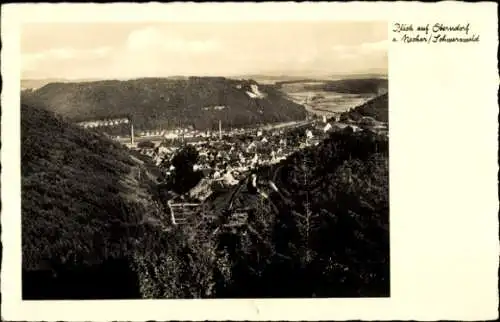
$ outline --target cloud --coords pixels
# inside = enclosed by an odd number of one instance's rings
[[[103,71],[106,66],[109,65],[109,60],[113,55],[114,51],[111,47],[104,46],[100,47],[83,49],[73,49],[64,47],[49,49],[33,53],[26,53],[21,55],[21,68],[23,77],[32,77],[36,78],[43,77],[65,77],[70,78],[91,76],[96,70]]]
[[[103,58],[108,56],[111,52],[113,48],[107,47],[99,47],[95,48],[80,50],[76,50],[68,48],[55,48],[39,52],[34,53],[22,54],[22,62],[23,68],[30,69],[36,68],[42,66],[48,62],[53,63],[70,60],[81,59],[88,59]]]
[[[49,29],[48,35],[57,31],[63,33],[57,37],[42,37],[37,34],[35,39],[48,39],[36,48],[32,46],[28,52],[23,47],[22,62],[22,69],[34,77],[86,77],[123,78],[175,75],[229,75],[270,71],[287,72],[295,70],[342,71],[357,70],[362,68],[386,66],[388,45],[387,41],[379,41],[386,33],[385,28],[378,34],[369,29],[355,37],[346,37],[344,30],[335,26],[303,25],[292,28],[276,24],[242,24],[232,27],[216,24],[161,24],[155,25],[135,24],[118,27],[111,25],[90,28],[86,25],[66,31],[66,28]],[[84,37],[92,33],[97,41]]]
[[[332,51],[342,53],[342,52],[346,52],[355,48],[355,46],[351,46],[339,44],[335,45],[332,45],[331,48]]]
[[[146,28],[131,32],[128,37],[127,41],[126,46],[128,50],[143,50],[148,49],[151,47],[156,47],[161,46],[161,41],[162,35],[157,29],[153,28]]]
[[[147,77],[159,77],[172,74],[195,74],[220,67],[219,63],[227,53],[220,42],[211,36],[200,37],[199,35],[184,36],[176,34],[176,30],[151,27],[146,27],[131,31],[122,46],[116,49],[107,67],[108,74],[119,78]]]
[[[134,52],[141,52],[153,50],[163,52],[170,52],[187,54],[194,53],[201,53],[214,52],[222,48],[219,43],[213,39],[204,39],[188,40],[173,33],[166,31],[162,31],[156,28],[150,27],[133,31],[129,34],[126,45],[127,50]]]
[[[330,49],[337,58],[342,59],[348,60],[357,59],[364,59],[364,57],[374,56],[379,56],[388,50],[388,40],[381,40],[383,41],[371,42],[367,42],[356,45],[345,45],[339,44],[331,46]]]
[[[90,54],[99,57],[105,57],[109,55],[112,51],[112,48],[110,47],[98,47],[100,48],[96,48],[89,51]]]
[[[360,50],[366,52],[383,51],[387,51],[389,43],[388,40],[381,40],[383,41],[374,42],[362,43],[360,46]]]

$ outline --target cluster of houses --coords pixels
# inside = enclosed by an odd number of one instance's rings
[[[113,119],[96,120],[88,121],[87,121],[76,123],[80,126],[84,128],[92,128],[108,126],[115,126],[121,124],[128,124],[130,119],[126,118],[115,118]]]
[[[387,133],[387,125],[368,117],[357,121],[339,122],[335,119],[328,119],[324,117],[299,126],[290,128],[258,129],[234,129],[223,131],[196,131],[192,129],[179,129],[168,132],[145,132],[144,134],[157,134],[161,136],[161,140],[156,143],[138,149],[141,154],[149,156],[161,170],[167,179],[175,173],[175,168],[172,164],[173,158],[180,149],[187,144],[192,145],[198,151],[198,160],[192,169],[203,173],[203,184],[212,186],[216,184],[224,188],[238,184],[252,170],[258,167],[280,162],[296,151],[311,146],[318,145],[330,132],[341,130],[349,126],[356,132],[362,129],[369,129],[376,132]],[[202,188],[198,188],[202,190],[209,190]]]
[[[189,134],[189,132],[176,132],[176,139],[170,140],[166,135],[164,140],[157,145],[141,149],[141,153],[149,156],[163,171],[167,178],[173,174],[175,169],[171,162],[176,153],[186,144],[194,146],[198,153],[198,161],[193,170],[204,172],[204,177],[227,186],[235,185],[251,170],[260,166],[277,163],[296,151],[309,146],[316,145],[330,132],[344,128],[345,124],[332,124],[323,120],[323,122],[318,120],[297,128],[285,129],[273,129],[269,130],[255,129],[250,133],[246,130],[235,130],[227,131],[223,134],[215,132],[197,133],[194,140],[185,140],[179,139],[179,134]],[[352,126],[355,130],[360,128]]]
[[[173,139],[171,140],[180,139],[187,139],[196,138],[200,139],[207,138],[219,138],[222,136],[233,135],[247,133],[249,130],[242,128],[233,128],[229,130],[207,130],[203,131],[190,128],[178,128],[171,130],[159,130],[141,131],[138,136],[140,138],[156,138]]]
[[[193,145],[198,152],[198,161],[193,170],[198,171],[203,171],[204,175],[214,181],[219,181],[225,185],[235,185],[249,171],[259,166],[279,162],[296,149],[288,144],[286,139],[279,139],[278,136],[268,135],[270,136],[260,134],[251,139],[246,136],[241,136],[235,135],[226,137],[222,140],[202,140],[189,142],[188,144]],[[171,142],[165,141],[154,149],[146,149],[142,152],[152,157],[155,163],[163,168],[167,177],[173,174],[175,168],[171,165],[171,161],[175,154],[185,143],[179,140]]]

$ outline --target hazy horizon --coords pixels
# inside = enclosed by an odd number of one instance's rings
[[[92,81],[115,80],[130,80],[152,78],[174,78],[205,77],[213,77],[236,78],[254,77],[277,78],[292,78],[297,79],[309,77],[312,79],[314,78],[331,80],[336,78],[341,79],[348,76],[371,76],[371,75],[383,78],[387,77],[387,71],[374,72],[368,71],[366,72],[357,72],[337,74],[334,73],[330,74],[317,74],[315,75],[306,73],[302,74],[294,74],[294,75],[283,73],[277,74],[267,73],[253,73],[237,75],[220,75],[216,74],[212,75],[175,75],[153,76],[116,77],[82,77],[84,78],[76,77],[22,77],[21,80],[30,81],[64,80],[67,81]]]
[[[182,76],[214,76],[237,77],[248,75],[277,76],[320,76],[367,73],[387,73],[388,57],[387,22],[289,22],[285,23],[265,22],[237,23],[49,23],[26,24],[22,26],[21,41],[21,79],[63,79],[67,80],[90,79],[123,79]]]

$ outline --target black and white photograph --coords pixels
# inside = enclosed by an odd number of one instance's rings
[[[500,242],[498,235],[498,36],[497,3],[470,3],[449,1],[436,3],[409,2],[121,3],[2,4],[1,35],[1,271],[0,290],[2,319],[9,321],[203,321],[446,320],[485,321],[498,317],[498,277]]]
[[[21,130],[23,299],[146,299],[390,297],[387,35],[387,22],[344,22],[144,23],[105,23],[27,24],[22,26]]]

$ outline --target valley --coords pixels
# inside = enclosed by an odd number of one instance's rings
[[[90,297],[117,298],[119,292],[126,298],[193,298],[298,297],[384,296],[388,294],[388,206],[387,93],[328,91],[328,82],[313,81],[266,85],[250,80],[192,78],[188,80],[133,80],[128,83],[106,81],[69,84],[52,83],[22,96],[23,144],[23,229],[24,275],[29,284],[24,290],[25,298],[74,298],[72,290],[81,288],[79,281],[86,281],[85,291]],[[339,247],[320,242],[341,228],[345,237],[334,238]],[[211,120],[202,126],[187,121],[186,113],[192,115],[191,120],[208,114]],[[236,123],[239,113],[252,115],[251,121]],[[284,291],[284,284],[297,281],[292,293]],[[160,91],[161,83],[174,87],[170,92]],[[40,285],[54,285],[54,290],[45,293]],[[108,285],[110,292],[97,291],[97,285]],[[55,216],[65,223],[63,228],[51,220]],[[42,230],[46,236],[38,242],[36,236]],[[166,104],[157,104],[155,100],[164,97]],[[131,282],[117,287],[121,279]],[[356,264],[370,260],[370,265]],[[121,272],[113,277],[110,271]],[[326,272],[321,278],[316,272]]]

